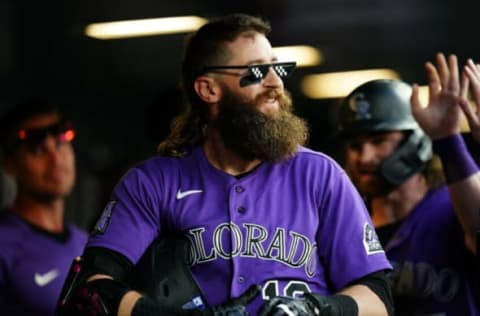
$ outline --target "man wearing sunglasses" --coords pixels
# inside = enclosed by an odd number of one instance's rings
[[[363,202],[346,175],[328,156],[304,148],[308,132],[304,121],[292,114],[292,103],[282,81],[294,70],[295,63],[278,61],[266,36],[271,27],[259,18],[236,13],[208,23],[189,38],[182,66],[183,87],[190,107],[174,121],[170,135],[159,147],[161,155],[132,168],[117,185],[89,240],[82,261],[77,261],[61,297],[59,315],[68,315],[91,309],[102,315],[328,315],[387,315],[391,302],[384,271],[391,268],[377,239]],[[198,296],[186,296],[182,304],[172,305],[169,296],[177,296],[192,288],[191,284],[182,283],[165,288],[167,283],[158,284],[168,299],[162,300],[132,291],[126,283],[127,276],[153,241],[173,233],[186,236],[189,241],[187,261],[193,280],[201,290]],[[172,256],[164,255],[162,262],[170,261]]]
[[[5,315],[53,315],[59,294],[66,277],[73,257],[81,254],[87,239],[87,234],[75,226],[64,222],[64,200],[73,188],[75,177],[75,160],[71,142],[75,135],[71,124],[62,120],[57,108],[43,101],[32,101],[11,108],[4,112],[0,120],[1,162],[4,169],[15,181],[17,194],[11,207],[0,213],[0,314]]]

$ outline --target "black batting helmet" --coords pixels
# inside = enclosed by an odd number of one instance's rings
[[[367,82],[354,89],[343,101],[340,108],[339,125],[339,131],[341,136],[348,139],[362,133],[386,131],[410,131],[406,139],[392,155],[383,161],[379,171],[386,180],[393,185],[398,185],[423,168],[432,155],[431,142],[418,125],[411,113],[410,99],[412,91],[411,85],[399,80],[392,80],[380,79]]]
[[[343,101],[340,110],[340,130],[341,134],[346,136],[353,135],[364,132],[413,130],[419,127],[411,113],[410,106],[410,98],[412,91],[411,86],[402,81],[396,80],[386,80],[382,79],[370,81],[361,85],[352,91]]]

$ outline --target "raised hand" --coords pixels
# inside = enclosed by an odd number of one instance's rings
[[[460,104],[461,107],[466,116],[470,129],[472,135],[474,139],[478,142],[480,142],[480,64],[476,64],[469,58],[463,70],[463,76],[467,78],[469,83],[471,87],[472,95],[475,105],[473,108],[468,102],[465,97]]]
[[[429,84],[429,101],[426,107],[422,106],[419,97],[419,87],[414,85],[411,99],[412,109],[412,113],[422,129],[428,134],[431,139],[437,139],[456,134],[460,132],[461,114],[460,104],[462,95],[466,95],[468,88],[468,84],[460,84],[457,58],[454,54],[448,56],[448,61],[442,53],[436,54],[436,66],[430,62],[425,63]]]

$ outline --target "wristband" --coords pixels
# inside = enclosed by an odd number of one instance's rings
[[[462,137],[460,134],[455,134],[433,141],[433,150],[438,154],[441,160],[447,184],[455,183],[468,177],[479,171],[478,167],[470,154]]]

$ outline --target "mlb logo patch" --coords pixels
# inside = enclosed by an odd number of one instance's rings
[[[109,201],[102,213],[100,217],[97,221],[93,229],[92,233],[93,235],[100,234],[104,234],[110,222],[112,215],[114,206],[116,202],[117,201]]]
[[[367,254],[369,255],[377,253],[383,253],[384,251],[382,246],[376,233],[374,229],[369,223],[365,223],[364,225],[363,236],[363,244]]]

